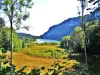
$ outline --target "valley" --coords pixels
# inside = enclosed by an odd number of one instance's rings
[[[16,67],[16,71],[20,69],[24,66],[27,66],[25,70],[23,71],[28,73],[29,72],[30,72],[31,69],[36,68],[34,69],[38,68],[37,69],[42,67],[46,67],[45,68],[44,70],[41,70],[41,75],[43,75],[48,72],[48,69],[52,69],[55,67],[51,66],[56,62],[59,61],[60,65],[66,66],[68,72],[69,71],[74,71],[73,65],[74,66],[76,64],[80,64],[75,60],[69,60],[68,58],[68,54],[66,53],[64,53],[64,49],[60,48],[59,49],[59,44],[55,43],[46,43],[38,44],[40,43],[36,44],[32,43],[30,46],[30,47],[25,48],[22,50],[18,52],[13,52],[13,63]],[[52,52],[56,51],[56,49],[59,53],[56,52],[56,54],[55,52],[53,56],[52,53]],[[11,55],[10,54],[9,50],[7,53],[7,56]],[[42,56],[40,52],[42,51],[47,51],[44,53],[42,53]],[[34,54],[29,54],[26,52],[32,53]],[[63,54],[60,54],[62,50]],[[28,50],[32,49],[31,50],[31,51]],[[34,51],[35,49],[35,53]],[[35,55],[36,54],[38,55]],[[65,58],[67,59],[64,59]]]

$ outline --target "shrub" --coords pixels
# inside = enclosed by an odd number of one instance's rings
[[[46,50],[38,51],[32,50],[29,50],[25,51],[25,53],[31,56],[39,57],[43,57],[56,58],[61,58],[64,53],[64,51],[56,50]]]

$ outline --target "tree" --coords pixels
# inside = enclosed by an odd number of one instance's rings
[[[2,40],[7,36],[3,37],[5,34],[4,30],[5,24],[5,22],[3,18],[1,16],[0,19],[0,39],[1,37],[0,42],[0,48],[2,48],[4,44],[3,45],[4,41]],[[6,40],[5,39],[5,41],[6,41]]]
[[[0,23],[0,38],[2,38],[2,25]],[[2,39],[0,39],[0,48],[2,48]]]
[[[7,35],[7,34],[4,30],[2,33],[2,48],[6,51],[10,49],[10,41],[6,38],[8,38]]]
[[[87,56],[87,48],[86,50],[87,47],[86,42],[87,44],[86,33],[86,27],[84,21],[84,11],[86,7],[87,3],[87,0],[77,0],[80,1],[81,5],[81,17],[82,25],[81,25],[83,32],[84,45],[84,49],[85,57],[85,61],[86,67],[85,67],[87,70],[88,73],[88,66],[87,59],[88,61]],[[79,13],[79,15],[80,15],[80,14]]]
[[[69,49],[70,45],[70,36],[64,36],[61,41],[61,46],[62,48],[66,48]]]
[[[0,48],[2,48],[2,44],[3,42],[2,37],[4,30],[3,31],[5,24],[5,22],[3,18],[1,16],[0,19],[0,39],[1,37],[0,42]]]
[[[13,44],[13,36],[12,31],[15,24],[16,29],[18,29],[22,26],[19,26],[22,24],[22,20],[26,20],[29,16],[29,12],[27,10],[31,8],[32,8],[33,3],[32,0],[0,0],[0,7],[1,13],[2,11],[4,15],[5,14],[8,18],[10,23],[11,33],[11,37],[10,35],[11,39],[11,54],[10,63],[12,66],[12,58]],[[13,67],[11,67],[11,71],[12,71],[13,71]],[[29,28],[27,27],[22,27],[27,29]],[[12,72],[11,73],[11,75],[12,75]]]
[[[71,39],[70,37],[71,43],[71,49],[75,52],[83,52],[84,45],[83,32],[82,27],[79,26],[75,28],[71,35]]]
[[[87,42],[88,44],[87,40],[88,42],[87,36],[86,27],[84,21],[84,11],[86,8],[85,9],[86,1],[88,0],[77,0],[81,2],[81,13],[82,11],[81,17],[82,25],[81,25],[83,32],[84,43],[84,47],[85,57],[85,61],[87,70],[88,72],[88,68],[87,57]],[[86,3],[93,3],[93,5],[94,5],[98,4],[97,8],[99,8],[100,10],[99,5],[100,7],[100,1],[98,0],[94,1],[96,0],[90,0]],[[95,11],[95,7],[94,10],[92,9],[94,8],[89,7],[91,8],[87,8],[87,10],[92,10]],[[80,12],[79,13],[80,15]]]

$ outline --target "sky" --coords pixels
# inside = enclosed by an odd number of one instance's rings
[[[23,23],[24,24],[29,25],[30,28],[29,31],[28,31],[24,29],[20,29],[19,32],[29,33],[27,34],[29,34],[38,36],[43,34],[44,32],[48,31],[49,27],[53,26],[54,25],[58,24],[65,20],[69,18],[78,16],[77,12],[78,13],[77,7],[78,3],[77,0],[33,0],[34,2],[34,4],[31,10],[30,11],[30,16],[28,20]]]

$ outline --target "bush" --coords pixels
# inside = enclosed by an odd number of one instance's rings
[[[49,58],[47,57],[52,58],[61,58],[64,53],[64,51],[56,50],[46,50],[38,51],[32,50],[29,50],[25,51],[25,53],[31,56],[40,57],[46,57]]]
[[[39,45],[35,44],[34,44],[29,47],[23,49],[25,50],[22,50],[26,53],[25,54],[31,55],[29,56],[41,57],[45,57],[54,58],[52,57],[58,58],[62,57],[62,56],[64,53],[63,54],[64,50],[64,49],[56,47],[59,45],[51,45],[51,43],[47,44],[49,45],[37,44]]]
[[[53,42],[47,43],[49,42],[45,42],[40,44],[41,45],[59,45],[61,43],[57,42]]]

